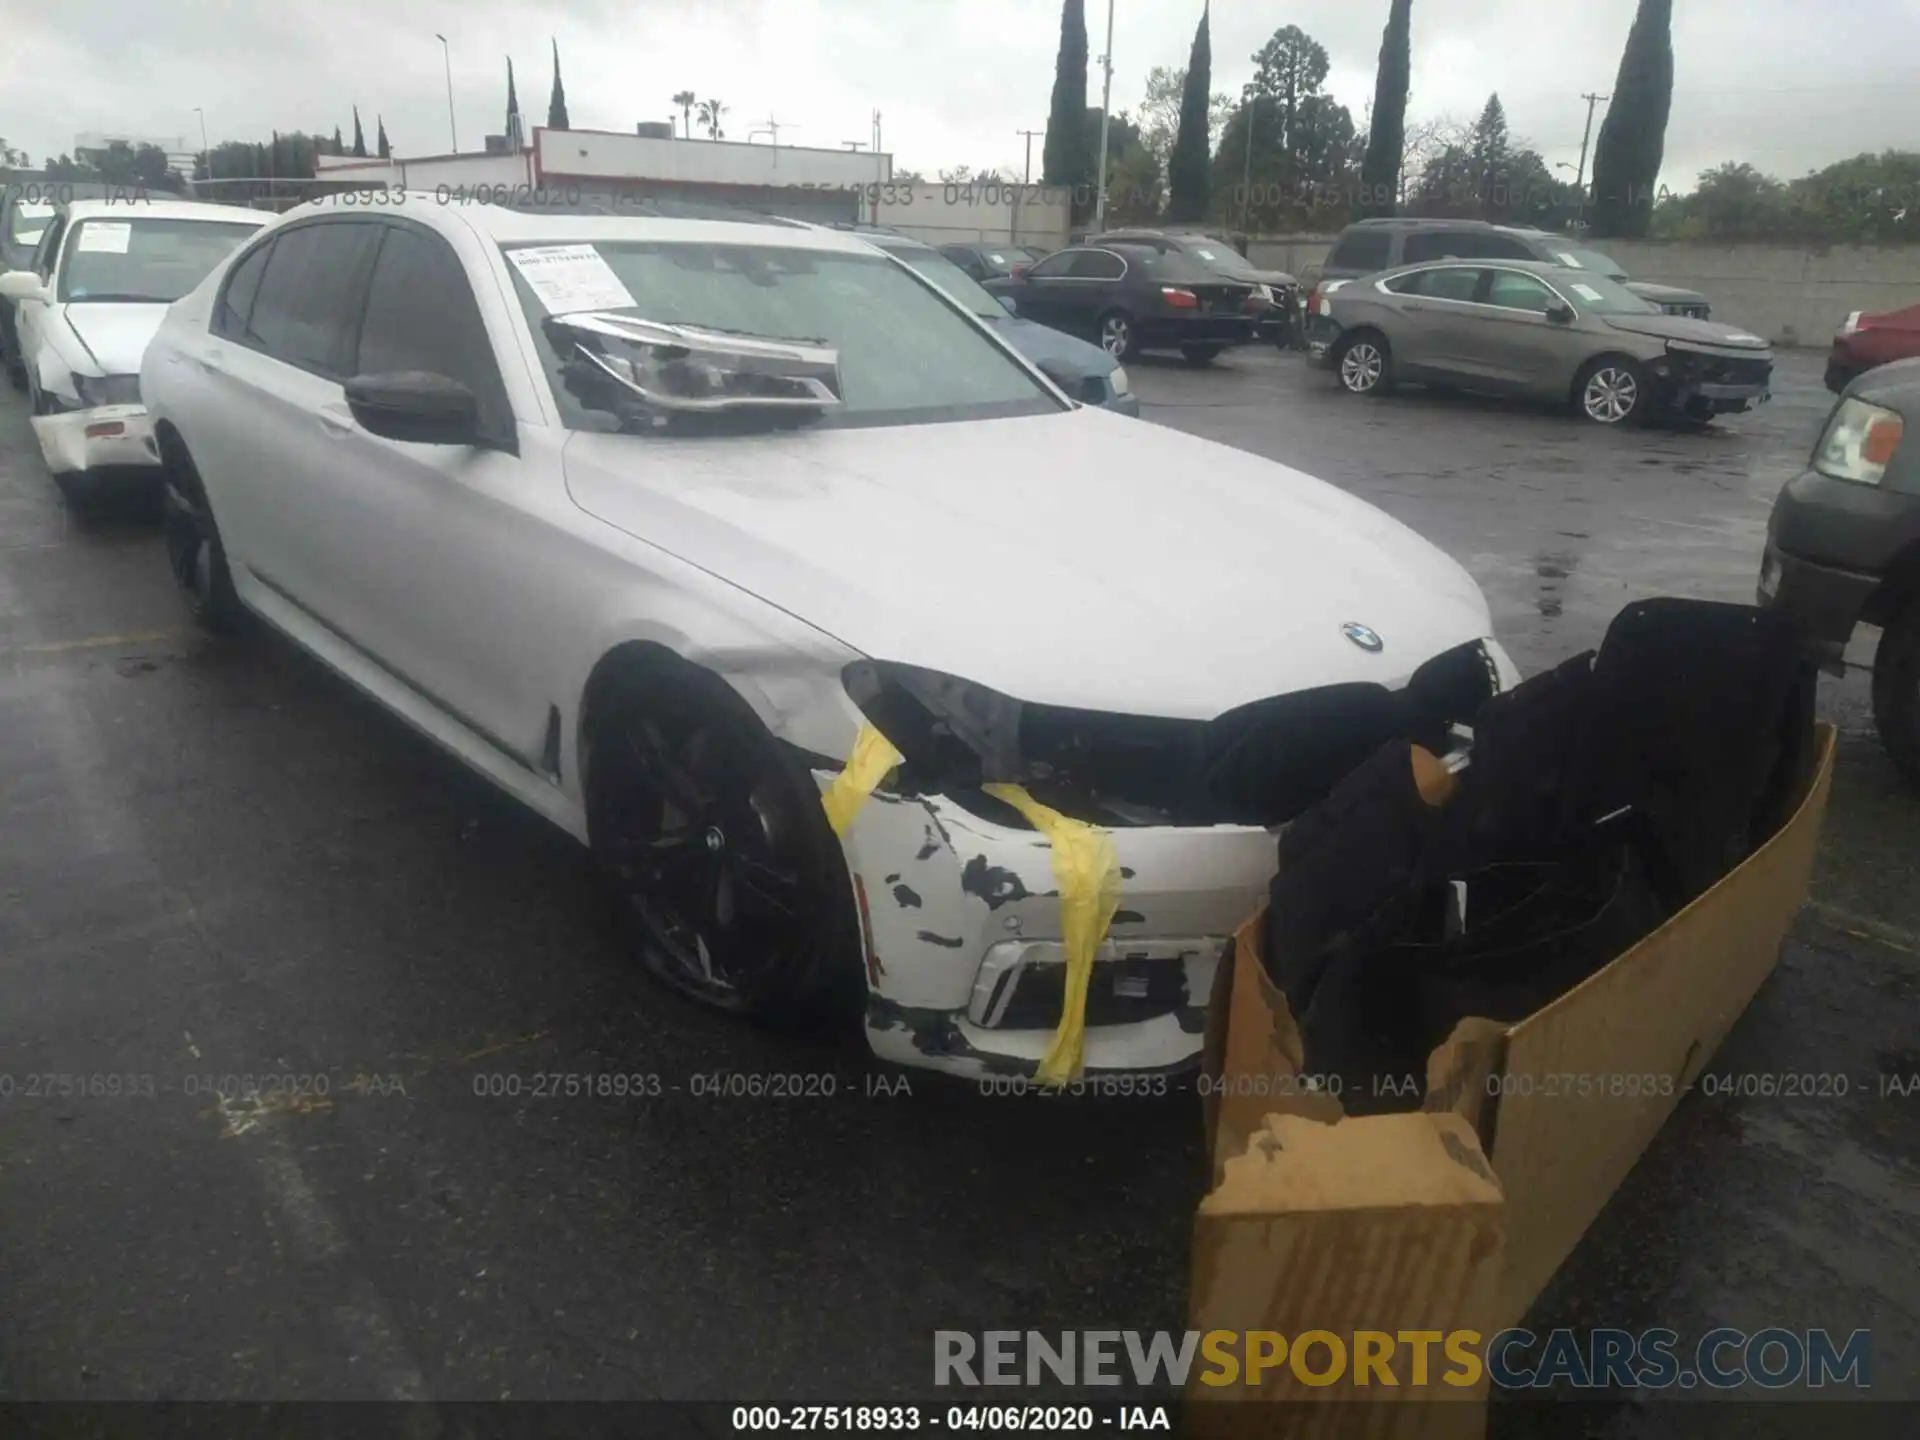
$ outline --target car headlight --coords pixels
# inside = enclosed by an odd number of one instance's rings
[[[1254,298],[1261,301],[1271,303],[1273,299],[1273,292],[1269,285],[1262,283],[1256,283],[1253,287]]]
[[[859,660],[844,667],[841,679],[850,699],[904,757],[900,779],[907,789],[938,792],[996,782],[1017,782],[1031,775],[1031,767],[1023,765],[1019,749],[1022,703],[1014,698],[944,673],[892,662]]]
[[[91,408],[113,405],[127,405],[140,404],[139,375],[88,376],[75,374],[74,378],[77,391],[87,406]]]
[[[1812,464],[1815,470],[1830,477],[1868,484],[1879,484],[1898,447],[1905,426],[1898,412],[1850,397],[1838,404],[1815,450]]]
[[[1129,393],[1130,387],[1130,381],[1124,367],[1117,366],[1108,374],[1108,381],[1112,392],[1116,395],[1125,395]]]

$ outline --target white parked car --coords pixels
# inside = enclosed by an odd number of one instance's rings
[[[34,416],[32,423],[48,468],[72,501],[86,501],[100,472],[119,467],[149,467],[157,477],[159,460],[138,388],[142,355],[170,304],[193,289],[238,245],[261,229],[272,216],[231,206],[141,199],[74,200],[47,216],[30,268],[0,275],[0,294],[13,304],[18,358]]]
[[[1061,1015],[1062,921],[1047,839],[982,784],[1014,781],[1063,814],[1107,827],[1120,865],[1120,906],[1090,986],[1085,1061],[1088,1070],[1175,1069],[1196,1059],[1212,972],[1225,938],[1253,911],[1276,864],[1272,825],[1387,715],[1470,708],[1514,679],[1477,586],[1457,564],[1395,521],[1332,487],[1246,453],[1073,403],[966,309],[854,234],[749,223],[533,214],[407,195],[373,213],[316,203],[291,212],[167,315],[141,373],[168,477],[168,553],[195,614],[217,628],[250,609],[594,851],[628,902],[639,959],[662,979],[713,1005],[779,1019],[851,1008],[882,1057],[965,1073],[1032,1070]],[[871,724],[906,757],[836,838],[821,800]]]

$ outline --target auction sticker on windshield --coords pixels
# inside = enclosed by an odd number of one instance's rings
[[[590,243],[516,248],[506,253],[548,313],[557,315],[592,310],[632,308],[636,302],[604,258]]]
[[[1582,268],[1579,260],[1573,255],[1566,252],[1555,252],[1556,257],[1564,266],[1577,269]]]
[[[117,254],[125,254],[129,252],[131,229],[131,222],[92,221],[82,226],[77,244],[78,252],[97,252]]]
[[[1590,302],[1601,302],[1604,298],[1600,292],[1592,287],[1584,284],[1574,283],[1571,288],[1583,298]]]

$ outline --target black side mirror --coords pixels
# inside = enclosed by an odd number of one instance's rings
[[[345,383],[345,395],[353,417],[367,432],[395,441],[447,445],[474,445],[481,442],[478,399],[468,387],[446,376],[422,371],[359,375]]]
[[[1545,312],[1546,317],[1550,322],[1560,324],[1569,323],[1576,318],[1576,313],[1571,306],[1561,303],[1552,304]]]

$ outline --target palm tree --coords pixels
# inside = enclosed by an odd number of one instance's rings
[[[682,138],[690,138],[692,130],[692,111],[697,99],[695,92],[691,90],[681,90],[671,97],[672,103],[681,108],[683,117]]]
[[[699,123],[707,129],[710,139],[716,141],[723,138],[724,133],[721,127],[722,118],[728,107],[718,99],[710,99],[698,102]]]

